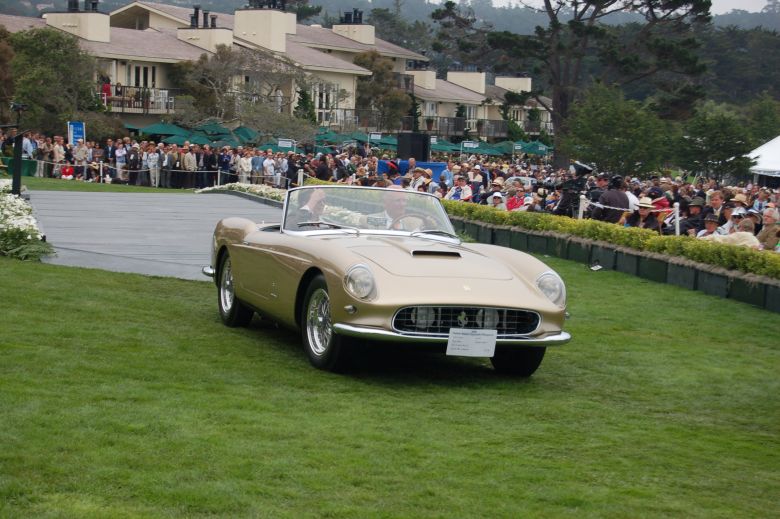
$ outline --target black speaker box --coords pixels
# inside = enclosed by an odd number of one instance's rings
[[[411,157],[416,159],[419,162],[430,162],[430,135],[423,133],[399,133],[397,136],[397,152],[400,159],[405,160]]]

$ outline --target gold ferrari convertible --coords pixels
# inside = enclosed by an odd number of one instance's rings
[[[397,189],[317,185],[288,190],[281,223],[259,224],[244,218],[221,219],[214,232],[211,264],[202,270],[216,282],[219,315],[227,326],[247,326],[255,313],[301,332],[303,344],[311,363],[317,368],[335,371],[342,368],[352,348],[381,341],[440,344],[448,355],[488,357],[497,371],[529,377],[541,363],[547,347],[568,342],[571,336],[562,330],[566,313],[566,288],[560,277],[545,264],[524,252],[497,246],[462,242],[455,233],[441,202],[433,195]]]

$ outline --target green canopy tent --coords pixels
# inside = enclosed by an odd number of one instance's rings
[[[365,133],[357,131],[350,133],[347,140],[353,140],[361,142],[368,142],[368,135]]]
[[[494,148],[488,144],[479,140],[477,148],[464,148],[463,151],[464,154],[472,154],[494,156],[499,156],[503,155],[503,152]]]
[[[436,152],[449,153],[455,152],[460,150],[459,146],[449,142],[445,141],[439,141],[435,144],[431,144],[431,150]]]
[[[216,122],[208,122],[193,129],[196,131],[201,132],[208,135],[215,136],[232,135],[229,129]]]
[[[510,155],[515,152],[514,147],[516,143],[512,141],[507,140],[492,144],[493,148],[500,151],[505,155]]]
[[[188,140],[190,144],[207,145],[205,144],[212,145],[212,141],[206,137],[201,134],[195,133],[191,133],[186,135],[173,135],[162,139],[162,142],[169,144],[173,144],[182,145]]]
[[[226,137],[214,142],[214,146],[217,148],[222,148],[226,146],[233,148],[237,148],[241,143],[234,138],[230,137]]]
[[[137,132],[141,131],[141,128],[135,125],[129,123],[125,123],[123,127],[131,132]]]
[[[379,149],[384,149],[397,150],[397,137],[389,135],[383,137],[378,141],[372,141],[372,145],[381,148]]]
[[[161,141],[167,144],[171,144],[182,145],[188,140],[187,136],[177,135],[170,136],[164,137]]]
[[[240,126],[233,131],[233,134],[243,143],[256,143],[260,137],[260,133],[251,128],[244,126]]]
[[[536,155],[546,155],[551,152],[551,147],[549,147],[543,143],[538,141],[533,141],[526,144],[524,148],[524,151],[529,154]]]
[[[325,143],[329,144],[342,144],[343,142],[353,140],[347,135],[340,134],[333,132],[329,132],[327,133],[320,134],[315,137],[316,144],[321,144]]]
[[[191,144],[206,145],[212,145],[212,139],[202,133],[198,131],[194,131],[190,133],[188,140],[189,140]]]
[[[190,134],[190,131],[173,124],[165,123],[157,123],[138,129],[143,133],[148,135],[171,136],[186,136]]]
[[[257,148],[264,151],[270,149],[273,153],[280,152],[285,153],[288,151],[294,151],[293,148],[287,148],[279,147],[276,141],[270,141],[266,143],[258,145]]]

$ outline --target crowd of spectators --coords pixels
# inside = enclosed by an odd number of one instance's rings
[[[603,174],[580,177],[572,171],[521,161],[496,161],[485,157],[473,156],[454,161],[448,157],[439,158],[447,167],[436,175],[431,169],[418,166],[414,158],[409,159],[406,171],[401,171],[397,161],[388,163],[387,173],[379,174],[376,157],[345,153],[322,158],[310,172],[320,179],[343,183],[376,186],[397,185],[407,189],[427,192],[444,199],[468,203],[486,204],[507,211],[525,211],[578,216],[580,204],[584,207],[583,217],[609,222],[628,227],[646,228],[665,235],[677,233],[675,206],[679,207],[679,232],[690,236],[749,246],[764,250],[777,250],[780,237],[779,215],[780,191],[752,184],[725,186],[714,180],[697,179],[693,183],[679,176],[675,178],[654,175],[646,180]]]
[[[109,138],[103,143],[78,139],[74,145],[61,136],[48,137],[37,133],[27,132],[23,136],[22,159],[37,160],[35,176],[91,182],[103,182],[165,188],[204,188],[229,182],[264,183],[283,188],[290,185],[296,172],[306,162],[299,154],[276,152],[246,147],[214,149],[209,145],[201,145],[185,142],[181,145],[132,140],[128,137]],[[16,132],[12,129],[7,135],[0,132],[0,142],[6,155],[11,155]]]
[[[626,226],[646,228],[667,235],[677,233],[675,205],[679,207],[679,233],[701,238],[736,243],[766,250],[778,249],[780,191],[752,184],[724,186],[713,180],[652,176],[646,180],[601,174],[589,175],[527,160],[496,160],[479,156],[438,156],[433,159],[446,167],[434,174],[432,169],[419,166],[414,158],[402,161],[379,155],[367,145],[326,153],[284,152],[248,147],[214,149],[210,146],[185,143],[181,145],[139,141],[123,137],[101,143],[77,141],[73,146],[60,136],[50,137],[28,132],[23,139],[23,158],[37,160],[36,176],[168,188],[202,188],[233,182],[267,184],[283,188],[297,185],[299,171],[323,181],[381,187],[393,184],[406,189],[426,192],[447,200],[490,205],[505,211],[524,211],[579,216],[580,208],[585,209],[582,216]],[[0,141],[7,155],[16,134],[12,129],[7,136],[0,131]]]

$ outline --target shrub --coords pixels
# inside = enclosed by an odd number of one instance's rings
[[[443,201],[444,207],[450,215],[488,223],[509,225],[532,231],[548,231],[575,236],[591,240],[608,242],[614,245],[638,250],[686,258],[697,262],[764,276],[780,279],[780,255],[771,252],[700,240],[687,236],[662,236],[652,230],[621,226],[596,220],[580,220],[543,213],[507,212],[480,205],[460,202]]]

